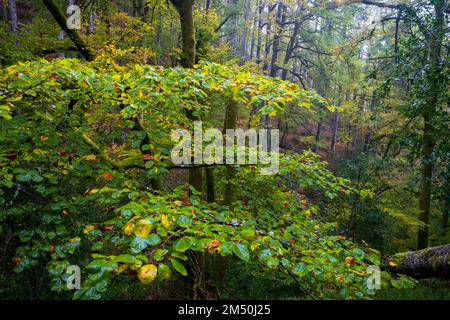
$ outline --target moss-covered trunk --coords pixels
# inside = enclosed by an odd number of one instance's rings
[[[182,50],[180,64],[185,68],[193,68],[195,63],[196,49],[196,41],[193,14],[193,10],[194,0],[171,0],[171,2],[174,6],[179,14],[181,27],[182,41]],[[195,189],[203,194],[203,168],[189,168],[189,184],[193,186]],[[193,115],[192,110],[187,110],[187,115],[190,120],[195,121],[200,121],[199,117]]]
[[[420,250],[396,254],[388,260],[395,262],[396,266],[394,267],[387,267],[393,271],[411,276],[417,278],[435,277],[450,278],[450,244]]]

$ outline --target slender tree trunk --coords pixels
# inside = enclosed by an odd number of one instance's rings
[[[7,23],[8,19],[8,14],[7,10],[8,11],[6,3],[7,0],[1,0],[2,10],[2,18],[4,23]]]
[[[270,16],[268,12],[268,19],[266,23],[266,31],[265,42],[264,59],[263,70],[266,71],[267,71],[269,67],[268,60],[268,56],[269,58],[271,44],[270,39],[271,29]]]
[[[234,166],[226,166],[226,178],[225,201],[225,205],[231,206],[236,200],[236,191],[233,182],[236,174]],[[236,129],[238,116],[238,102],[234,98],[230,98],[230,100],[227,106],[225,118],[224,123],[224,134],[226,133],[225,129]]]
[[[280,47],[281,38],[284,28],[285,16],[285,12],[286,8],[281,0],[278,3],[276,23],[278,27],[273,40],[273,44],[270,70],[270,76],[274,78],[277,74],[279,68],[278,68],[277,64]]]
[[[95,31],[95,13],[93,12],[91,12],[89,16],[89,21],[88,32],[89,34],[93,34]]]
[[[18,19],[17,15],[17,11],[16,0],[9,0],[9,12],[11,20],[11,29],[14,35],[17,35]]]
[[[286,80],[288,72],[287,65],[292,56],[297,40],[298,33],[300,29],[300,23],[296,22],[294,25],[294,28],[287,47],[283,63],[282,80]]]
[[[320,142],[321,134],[322,121],[319,121],[317,127],[315,138],[315,143],[313,147],[313,151],[316,152],[318,150],[318,146]]]
[[[215,202],[215,192],[214,173],[214,169],[210,167],[206,168],[206,175],[207,195],[207,202],[211,202],[209,203]]]
[[[339,124],[339,118],[340,116],[339,111],[335,111],[335,115],[333,125],[333,133],[331,143],[331,152],[335,153],[336,151],[336,147],[337,139]]]
[[[247,47],[248,29],[246,23],[249,17],[249,13],[250,9],[249,5],[249,1],[245,1],[244,4],[244,12],[243,16],[245,25],[242,29],[242,33],[240,49],[241,64],[243,64],[246,60],[247,62]]]
[[[264,6],[261,0],[259,2],[258,11],[258,15],[257,34],[256,55],[256,62],[259,64],[261,61],[261,57],[262,37],[261,31],[262,27],[262,11]]]

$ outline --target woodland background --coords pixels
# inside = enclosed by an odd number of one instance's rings
[[[384,1],[380,0],[170,0],[68,0],[41,1],[1,0],[0,47],[0,222],[0,297],[5,299],[28,298],[71,298],[73,293],[64,289],[64,268],[73,263],[87,267],[82,276],[91,274],[74,298],[152,299],[167,298],[302,298],[449,299],[450,206],[449,81],[449,2],[445,0]],[[279,176],[259,178],[251,168],[224,166],[178,168],[170,164],[170,130],[200,119],[214,128],[279,128],[283,158]],[[377,260],[390,284],[375,293],[362,288],[365,270]],[[64,28],[66,8],[74,3],[82,9],[82,30]],[[401,252],[411,252],[409,261]]]

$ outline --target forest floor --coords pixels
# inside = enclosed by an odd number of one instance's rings
[[[420,281],[418,285],[413,289],[396,289],[392,288],[386,289],[382,289],[376,294],[375,299],[380,300],[450,300],[450,280],[430,279],[425,279]]]

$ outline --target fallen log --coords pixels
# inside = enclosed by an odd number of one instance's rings
[[[440,246],[427,248],[422,250],[399,253],[392,256],[388,259],[389,262],[386,267],[387,270],[407,275],[416,278],[426,278],[431,277],[446,278],[450,278],[450,244]]]

